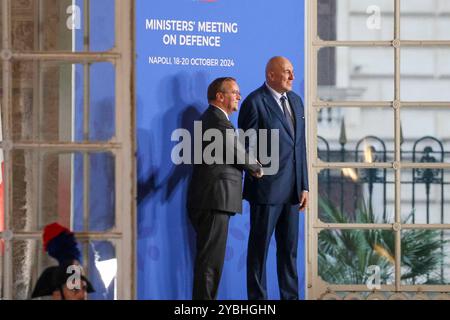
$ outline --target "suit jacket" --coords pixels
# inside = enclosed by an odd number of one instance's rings
[[[273,175],[265,175],[260,179],[256,179],[246,174],[244,185],[244,199],[256,204],[299,204],[299,193],[304,190],[309,190],[308,183],[307,162],[305,142],[305,124],[304,109],[302,101],[298,95],[291,91],[286,93],[288,100],[295,117],[295,137],[293,137],[289,130],[288,124],[280,107],[265,84],[254,91],[243,101],[239,115],[238,122],[239,128],[246,130],[252,128],[258,131],[258,129],[267,129],[270,137],[270,129],[279,129],[279,169],[277,173]],[[271,147],[269,143],[268,148],[270,155]],[[263,162],[263,169],[266,165]]]
[[[203,159],[201,164],[195,164],[191,180],[188,188],[187,205],[188,209],[211,210],[216,210],[234,213],[242,212],[242,170],[247,170],[251,172],[257,171],[261,166],[257,164],[250,164],[250,159],[243,145],[239,144],[234,128],[223,112],[216,107],[210,105],[207,110],[203,113],[200,119],[202,123],[202,136],[205,131],[209,129],[217,129],[222,133],[223,139],[223,145],[225,152],[221,155],[222,163],[206,164]],[[229,152],[234,152],[234,164],[226,164],[226,154]],[[211,142],[204,142],[201,150],[203,150]]]

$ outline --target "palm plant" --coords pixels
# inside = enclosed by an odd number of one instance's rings
[[[318,245],[319,250],[318,254],[319,274],[326,282],[338,284],[364,284],[372,274],[368,272],[369,266],[374,265],[380,267],[380,278],[382,283],[393,282],[395,270],[394,266],[395,260],[395,235],[393,231],[380,229],[364,230],[333,229],[323,231],[319,234]],[[444,258],[444,253],[442,249],[447,242],[441,235],[441,231],[433,230],[408,229],[402,232],[401,246],[402,254],[401,259],[402,271],[401,280],[405,283],[442,283],[441,275],[439,271]],[[366,206],[363,199],[357,207],[355,214],[351,215],[341,211],[330,201],[320,198],[319,203],[322,220],[331,223],[388,223],[384,221],[377,221],[371,209]],[[409,221],[410,215],[404,222]]]

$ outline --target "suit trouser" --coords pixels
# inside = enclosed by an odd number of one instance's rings
[[[194,268],[194,274],[193,293],[192,298],[195,300],[211,300],[216,299],[224,262],[229,220],[231,213],[213,210],[190,210],[189,214],[191,222],[196,232],[196,246],[197,250]]]
[[[259,205],[251,204],[250,213],[250,232],[248,244],[247,263],[247,291],[249,300],[258,300],[267,299],[266,278],[266,260],[269,246],[272,235],[275,229],[275,235],[277,250],[277,271],[280,294],[280,298],[286,300],[298,299],[297,249],[298,247],[298,230],[299,220],[298,205]]]

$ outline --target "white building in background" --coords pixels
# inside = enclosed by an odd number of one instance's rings
[[[412,161],[412,151],[414,142],[423,137],[430,136],[440,141],[446,153],[444,160],[440,159],[439,144],[429,140],[417,145],[416,157],[423,157],[424,146],[432,146],[434,153],[429,154],[436,158],[436,162],[450,162],[450,47],[402,47],[400,59],[401,74],[400,97],[402,102],[449,102],[448,108],[401,108],[401,115],[403,160]],[[394,78],[395,60],[393,47],[371,47],[351,47],[326,48],[324,52],[319,54],[319,95],[322,100],[333,101],[394,101]],[[381,41],[392,41],[394,37],[394,0],[319,0],[318,30],[322,40]],[[321,112],[318,127],[318,135],[326,139],[333,150],[339,150],[342,124],[344,119],[347,144],[345,146],[347,150],[355,150],[357,141],[369,135],[381,138],[390,152],[387,161],[392,161],[394,148],[394,109],[387,107],[368,108],[324,108]],[[401,25],[400,36],[401,40],[450,40],[450,0],[401,0]],[[425,184],[416,184],[413,206],[412,185],[405,182],[412,180],[412,170],[402,171],[402,216],[406,217],[411,211],[415,210],[416,223],[426,223],[427,202]],[[431,185],[429,203],[429,223],[440,223],[443,214],[445,223],[450,223],[450,186],[436,183]],[[386,195],[388,216],[394,216],[394,185],[390,183],[387,187]],[[380,185],[374,188],[373,206],[375,210],[383,204],[383,193]],[[450,170],[444,170],[444,181],[450,182]],[[387,180],[394,181],[393,171],[387,170]],[[367,140],[367,145],[373,144],[378,152],[382,148],[371,140]],[[324,147],[319,140],[319,151]]]

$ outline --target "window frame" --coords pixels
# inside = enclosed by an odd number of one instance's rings
[[[88,151],[110,151],[115,157],[115,227],[105,232],[89,232],[85,226],[85,232],[76,232],[75,236],[82,242],[93,240],[109,240],[115,245],[117,264],[117,299],[136,299],[136,184],[136,173],[135,154],[136,148],[135,125],[135,58],[134,54],[135,42],[135,1],[115,0],[115,45],[111,50],[104,52],[74,52],[52,51],[27,52],[14,50],[12,46],[11,10],[12,0],[3,0],[1,4],[2,24],[1,28],[2,32],[0,58],[2,64],[3,96],[1,103],[3,119],[3,139],[0,143],[0,147],[4,153],[5,168],[3,177],[4,185],[4,207],[5,229],[0,235],[4,241],[5,247],[0,274],[3,290],[0,294],[1,299],[13,299],[12,240],[24,240],[41,239],[43,233],[38,230],[27,232],[11,230],[12,198],[12,172],[13,166],[11,154],[12,150],[24,150],[65,152],[69,151],[82,152],[87,155]],[[12,102],[12,61],[48,61],[78,63],[83,63],[88,77],[90,62],[110,62],[115,68],[115,116],[116,134],[111,140],[103,142],[15,141],[11,136],[12,122],[11,112]],[[84,108],[89,111],[89,79],[84,80]],[[85,23],[89,18],[89,0],[84,0],[84,13]],[[85,38],[89,47],[89,24],[85,26]],[[82,194],[87,195],[89,191],[85,183]],[[84,211],[84,221],[89,220],[88,211]],[[86,178],[90,171],[85,169],[83,174]],[[88,198],[83,205],[88,208]]]
[[[342,299],[337,293],[350,291],[357,295],[363,292],[371,292],[365,284],[355,285],[341,285],[329,284],[322,280],[318,273],[318,235],[322,230],[343,229],[353,229],[364,230],[377,229],[392,230],[395,234],[395,279],[401,279],[401,230],[415,229],[444,230],[450,229],[450,224],[402,224],[401,219],[401,171],[422,168],[450,169],[450,163],[410,163],[401,161],[400,149],[402,136],[400,121],[401,108],[413,108],[424,109],[433,107],[449,109],[450,102],[409,101],[405,102],[400,99],[400,57],[401,49],[405,47],[450,47],[450,41],[418,40],[406,40],[400,38],[400,0],[392,0],[394,5],[394,39],[387,41],[324,41],[318,37],[318,0],[306,1],[306,28],[307,50],[306,54],[308,63],[306,72],[307,86],[306,98],[307,112],[308,156],[308,169],[310,173],[310,206],[306,217],[307,229],[305,241],[307,250],[306,257],[307,283],[307,299]],[[318,219],[318,176],[321,170],[343,168],[387,168],[395,170],[395,222],[391,224],[338,224],[324,223]],[[394,128],[395,160],[391,162],[363,163],[356,163],[324,162],[319,159],[317,151],[318,141],[318,111],[322,108],[332,108],[335,107],[358,107],[362,108],[389,107],[394,110]],[[393,48],[395,52],[394,59],[395,70],[394,77],[394,101],[337,101],[333,102],[321,101],[318,97],[318,77],[317,70],[319,49],[326,47],[335,48],[339,46],[356,47]],[[402,285],[400,280],[391,285],[381,284],[380,292],[398,293],[411,292],[450,292],[450,285]]]

